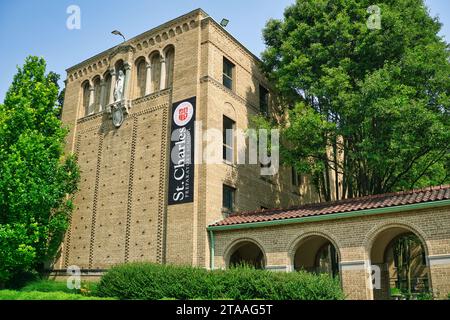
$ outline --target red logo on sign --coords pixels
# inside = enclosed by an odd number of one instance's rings
[[[179,109],[179,115],[178,115],[180,123],[181,122],[183,122],[187,120],[189,116],[189,109],[188,107],[184,107],[184,108]]]

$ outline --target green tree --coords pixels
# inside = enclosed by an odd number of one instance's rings
[[[79,170],[74,156],[64,156],[64,141],[67,133],[57,115],[59,111],[57,103],[59,89],[57,83],[59,76],[51,72],[46,75],[46,63],[42,58],[28,57],[23,67],[18,70],[4,100],[4,104],[0,104],[0,286],[26,272],[40,271],[54,258],[67,227],[70,214],[73,208],[71,195],[76,191],[79,178]]]
[[[402,284],[406,281],[406,291],[410,297],[412,293],[412,283],[413,279],[412,277],[413,267],[422,265],[422,258],[424,250],[420,240],[417,236],[413,235],[405,235],[396,240],[393,246],[393,251],[394,255],[395,265],[397,269],[397,283],[398,289],[403,289]]]
[[[282,119],[270,125],[281,128],[282,143],[281,154],[284,162],[295,167],[300,172],[310,174],[323,200],[341,199],[442,184],[450,182],[450,131],[449,120],[450,92],[450,48],[439,35],[441,24],[430,16],[422,0],[380,0],[376,2],[381,10],[381,29],[368,28],[367,22],[371,14],[367,8],[375,3],[368,0],[297,0],[295,4],[287,8],[283,20],[270,20],[263,33],[267,48],[263,55],[263,69],[273,83],[280,100],[277,119]],[[260,117],[255,123],[268,122]]]

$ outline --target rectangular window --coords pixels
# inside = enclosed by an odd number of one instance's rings
[[[223,61],[223,85],[228,88],[228,89],[233,90],[233,84],[235,69],[235,65],[227,59],[224,56]]]
[[[262,114],[267,116],[269,113],[269,91],[264,87],[260,85],[259,88],[260,109],[260,111]]]
[[[235,208],[235,197],[236,189],[233,188],[226,185],[223,185],[223,207],[224,211],[229,212],[233,212]]]
[[[223,118],[223,158],[226,162],[230,163],[234,163],[234,134],[235,122],[227,117],[225,115]]]
[[[300,186],[301,178],[301,177],[297,172],[293,166],[292,169],[292,182],[293,186],[299,187]]]

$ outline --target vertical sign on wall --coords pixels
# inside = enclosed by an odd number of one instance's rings
[[[174,205],[194,202],[194,178],[195,132],[196,106],[196,96],[173,104],[172,111],[172,126],[171,133],[170,156],[169,181],[169,194],[168,205]]]

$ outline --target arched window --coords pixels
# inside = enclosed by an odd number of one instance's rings
[[[136,98],[142,97],[145,96],[146,82],[146,62],[144,58],[140,58],[136,63],[136,70],[137,74],[136,81]]]
[[[378,287],[374,287],[373,293],[376,300],[401,299],[405,298],[412,299],[418,295],[425,293],[430,294],[432,291],[426,257],[426,243],[413,232],[401,226],[394,226],[380,232],[375,239],[372,245],[371,252],[371,265],[378,267],[380,273],[378,277]]]
[[[151,56],[152,80],[152,92],[157,92],[160,90],[161,70],[161,57],[159,53],[156,53]]]
[[[257,244],[249,241],[244,241],[234,246],[231,252],[229,259],[228,266],[229,268],[245,266],[250,267],[257,269],[265,269],[265,263],[264,254]]]
[[[101,82],[100,77],[96,77],[93,82],[94,88],[94,105],[93,112],[96,113],[100,111],[101,90]]]
[[[339,256],[336,247],[326,238],[320,235],[311,235],[304,239],[299,243],[294,256],[294,268],[297,272],[303,270],[309,272],[319,274],[328,274],[331,276],[335,277],[339,276]]]
[[[338,256],[335,247],[329,242],[322,247],[318,252],[316,256],[316,272],[320,274],[327,273],[334,277],[338,276],[339,272]]]
[[[166,71],[166,83],[165,88],[171,88],[173,83],[174,67],[174,63],[175,53],[174,48],[175,47],[171,46],[169,48],[165,50]]]
[[[84,114],[84,116],[88,116],[90,112],[89,111],[90,92],[90,85],[88,81],[86,81],[83,85],[82,87],[83,91],[82,99],[82,103]]]

